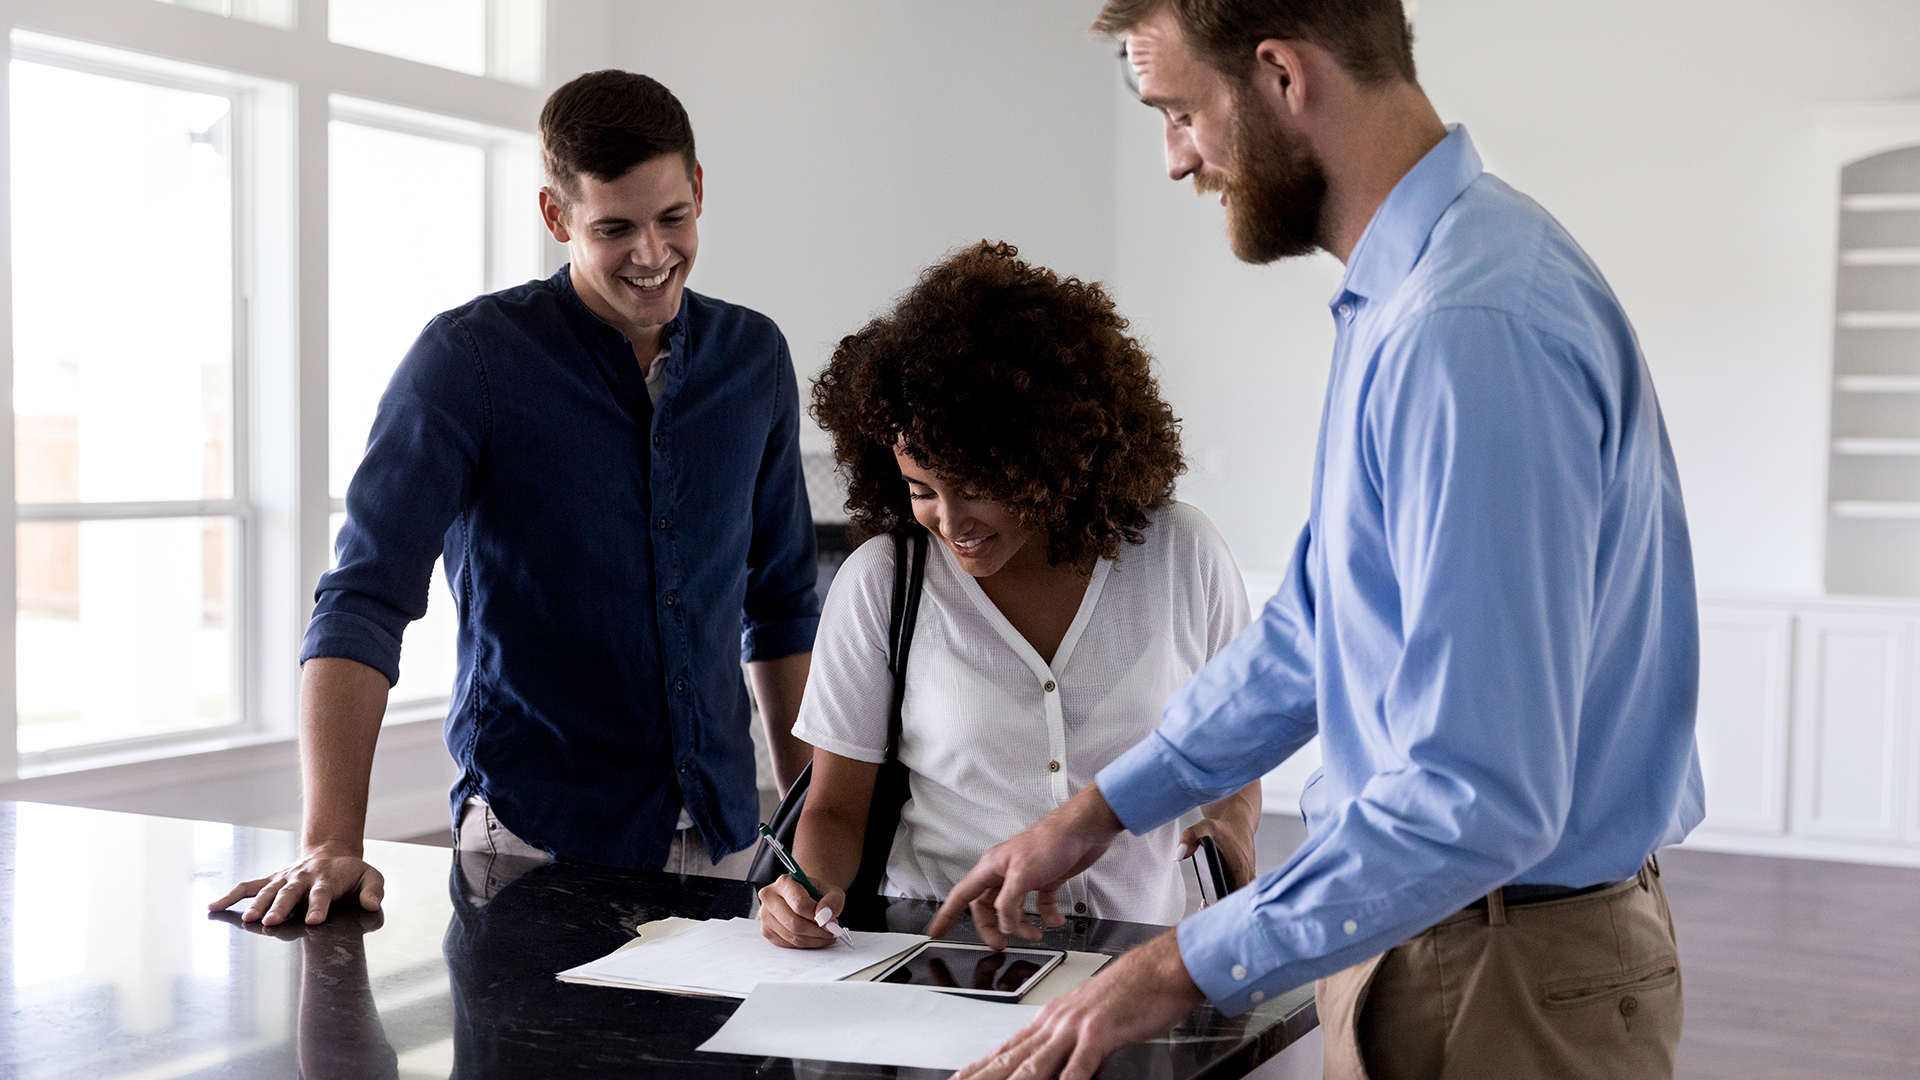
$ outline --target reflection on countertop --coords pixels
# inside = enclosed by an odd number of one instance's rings
[[[694,1050],[733,1013],[736,1002],[564,984],[553,973],[606,953],[630,938],[635,925],[671,915],[704,918],[750,914],[754,893],[741,883],[571,864],[468,863],[444,849],[369,841],[368,857],[388,878],[385,911],[338,910],[322,925],[242,926],[235,911],[208,915],[203,906],[237,880],[262,875],[292,860],[295,839],[286,832],[24,803],[0,803],[0,953],[10,977],[0,981],[0,1074],[22,1077],[240,1078],[617,1076],[894,1077],[914,1070],[698,1054]],[[1169,1039],[1125,1051],[1104,1073],[1109,1077],[1240,1076],[1311,1029],[1314,1019],[1310,986],[1234,1019],[1203,1006]],[[1081,919],[1048,935],[1057,946],[1118,953],[1152,936],[1159,927]],[[932,914],[931,904],[897,902],[847,914],[850,925],[918,931]]]

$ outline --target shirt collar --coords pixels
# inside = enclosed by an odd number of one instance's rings
[[[1348,293],[1375,300],[1392,294],[1410,274],[1442,214],[1483,172],[1482,162],[1464,125],[1449,125],[1449,135],[1436,145],[1399,181],[1374,216],[1352,254],[1335,305]]]
[[[570,264],[563,264],[549,280],[577,317],[584,317],[586,326],[597,329],[605,335],[617,338],[624,344],[628,344],[629,340],[624,333],[607,323],[591,310],[579,296],[571,282]],[[689,302],[687,290],[682,289],[682,302],[676,315],[662,330],[661,349],[667,349],[672,340],[683,333],[688,318]]]

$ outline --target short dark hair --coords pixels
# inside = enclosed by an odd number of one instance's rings
[[[913,512],[893,451],[900,445],[916,463],[988,500],[1005,504],[1045,542],[1049,563],[1083,566],[1117,555],[1122,543],[1139,543],[1150,512],[1168,504],[1183,467],[1177,417],[1161,398],[1147,355],[1102,287],[1022,262],[1013,245],[982,241],[929,268],[893,309],[842,340],[812,389],[812,415],[832,438],[836,462],[849,483],[848,510],[858,538],[911,524]]]
[[[538,125],[547,182],[565,201],[578,196],[577,177],[583,174],[608,183],[637,165],[665,154],[681,154],[690,177],[696,165],[694,132],[683,105],[664,85],[644,75],[612,69],[586,73],[557,88],[544,105]]]
[[[1263,39],[1304,40],[1326,49],[1353,78],[1363,86],[1376,87],[1395,81],[1417,82],[1412,46],[1412,34],[1401,0],[1107,0],[1091,29],[1114,37],[1123,34],[1164,9],[1171,10],[1186,37],[1214,69],[1238,83],[1252,72],[1255,48]]]

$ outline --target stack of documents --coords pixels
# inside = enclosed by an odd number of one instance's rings
[[[830,983],[889,959],[929,939],[925,935],[852,931],[853,946],[837,945],[815,950],[784,949],[765,940],[757,919],[737,918],[666,926],[607,956],[559,973],[563,981],[745,999],[757,984],[765,982]]]

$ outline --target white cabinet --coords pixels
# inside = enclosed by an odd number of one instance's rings
[[[1901,839],[1908,783],[1905,756],[1911,719],[1910,694],[1913,620],[1891,616],[1817,613],[1803,616],[1798,650],[1793,823],[1794,832],[1813,837],[1887,841]]]
[[[1920,865],[1920,603],[1835,597],[1792,601],[1706,601],[1701,607],[1701,679],[1697,737],[1706,784],[1707,817],[1690,844],[1760,854]]]
[[[1696,736],[1708,794],[1706,827],[1715,829],[1776,836],[1786,832],[1787,761],[1794,619],[1787,611],[1706,608],[1701,613],[1701,680]]]

